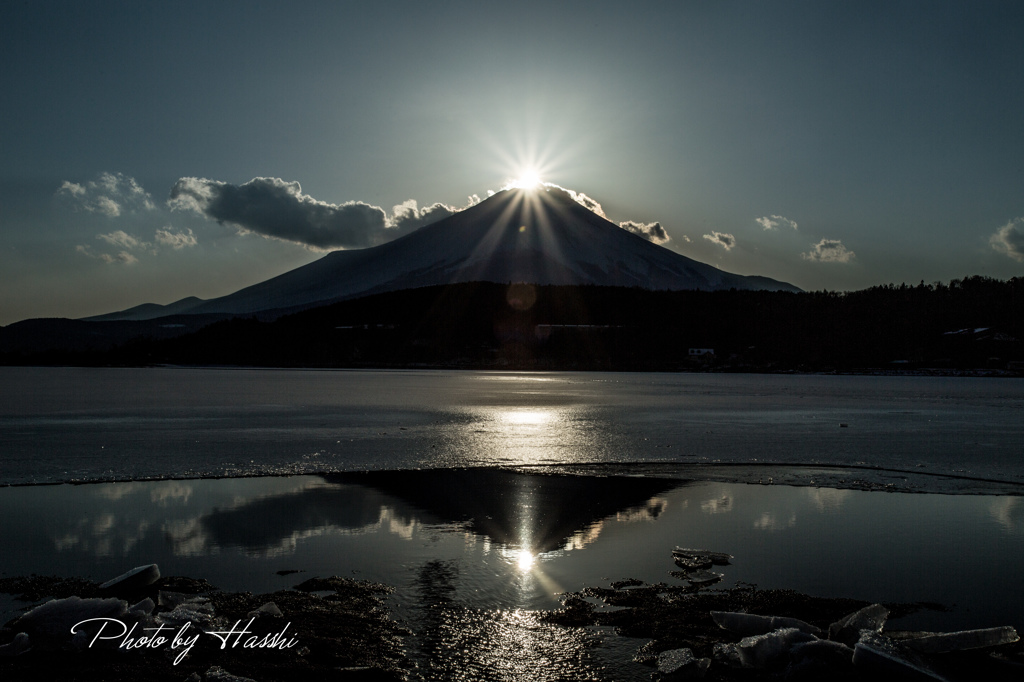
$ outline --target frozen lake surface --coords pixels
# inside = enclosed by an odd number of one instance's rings
[[[0,368],[0,484],[256,475],[468,466],[533,466],[643,463],[673,466],[776,463],[860,467],[858,478],[928,490],[956,489],[944,476],[980,479],[994,491],[1024,490],[1024,379],[861,376],[484,372],[464,371],[366,371],[181,369]],[[920,474],[910,481],[876,473],[879,468]],[[842,476],[824,482],[844,485]]]

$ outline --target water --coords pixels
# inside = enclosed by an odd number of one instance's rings
[[[0,368],[0,486],[0,575],[52,574],[104,580],[136,565],[158,562],[164,574],[203,577],[224,590],[275,591],[314,576],[344,575],[394,584],[393,612],[417,633],[411,651],[423,679],[648,679],[650,670],[628,662],[640,643],[598,629],[569,630],[541,623],[535,611],[557,606],[557,594],[626,578],[672,582],[671,547],[684,544],[735,554],[720,586],[742,583],[873,601],[936,602],[946,610],[917,612],[893,626],[941,630],[1008,625],[1024,630],[1024,428],[1024,381],[1013,379],[752,375],[150,369]],[[22,605],[0,598],[4,620]]]
[[[678,544],[735,554],[720,587],[752,582],[763,588],[789,588],[812,595],[852,597],[866,601],[937,602],[945,611],[927,609],[890,623],[893,628],[944,630],[1011,625],[1024,630],[1024,497],[984,495],[899,494],[822,488],[634,478],[539,475],[490,470],[473,470],[209,480],[124,482],[78,485],[8,487],[0,490],[0,535],[9,549],[0,560],[2,575],[22,575],[36,571],[104,580],[138,564],[157,562],[165,575],[204,576],[223,590],[265,592],[286,589],[312,576],[343,575],[386,582],[398,587],[390,602],[395,616],[417,633],[408,647],[427,679],[647,679],[650,670],[629,662],[642,641],[616,638],[607,630],[571,631],[539,622],[535,610],[558,607],[558,594],[625,578],[674,583],[671,549]]]
[[[866,466],[1003,481],[1013,490],[1024,484],[1024,427],[1024,380],[936,377],[553,373],[442,371],[333,371],[158,369],[0,368],[0,483],[19,483],[247,475],[435,467],[626,463],[700,464],[715,463],[785,463]]]
[[[787,587],[817,595],[864,599],[939,602],[952,610],[928,618],[976,626],[1012,623],[1024,629],[1024,588],[1019,579],[1024,553],[1024,498],[1009,496],[906,495],[836,489],[629,478],[532,475],[497,471],[442,471],[393,474],[144,482],[0,488],[0,532],[8,549],[0,563],[5,575],[25,575],[43,566],[58,574],[103,580],[141,563],[157,562],[165,574],[203,576],[224,590],[270,592],[316,575],[353,575],[409,587],[429,564],[440,563],[454,570],[452,599],[487,609],[555,609],[559,593],[630,577],[652,582],[672,581],[671,549],[678,544],[731,553],[737,558],[724,571],[726,588],[741,580],[766,587]]]

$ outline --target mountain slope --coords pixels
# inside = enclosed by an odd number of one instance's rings
[[[760,289],[800,291],[794,286],[766,278],[735,275],[693,260],[634,235],[586,209],[559,188],[549,187],[536,190],[505,190],[472,207],[383,245],[359,250],[335,251],[312,263],[220,298],[197,303],[188,308],[187,314],[221,313],[246,314],[275,309],[296,309],[356,296],[440,284],[471,282],[529,282],[534,284],[632,286],[655,290],[683,290]]]

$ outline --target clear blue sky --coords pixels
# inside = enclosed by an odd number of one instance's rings
[[[275,2],[4,2],[0,8],[0,236],[0,324],[41,316],[81,317],[150,302],[222,295],[318,258],[324,245],[245,221],[280,209],[341,220],[346,202],[377,208],[386,227],[419,214],[400,204],[464,206],[472,194],[483,198],[532,165],[547,180],[593,197],[612,221],[659,222],[671,239],[664,246],[733,272],[771,276],[808,289],[850,290],[891,282],[941,281],[976,274],[1007,278],[1024,273],[1024,2],[857,2]]]

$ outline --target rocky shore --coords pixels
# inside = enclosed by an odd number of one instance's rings
[[[426,679],[416,663],[416,641],[434,639],[440,633],[414,633],[392,618],[384,598],[392,589],[382,584],[336,577],[307,579],[290,589],[262,595],[222,592],[203,579],[161,576],[155,564],[138,568],[101,585],[86,580],[35,576],[0,579],[0,591],[35,605],[0,628],[0,671],[4,680],[144,680],[184,682],[264,682],[302,680],[382,680]],[[728,556],[676,549],[679,584],[650,584],[630,579],[562,595],[563,608],[538,614],[543,624],[576,632],[602,625],[617,636],[647,640],[632,657],[637,679],[776,680],[845,680],[916,679],[955,682],[959,680],[1018,680],[1024,673],[1024,648],[1012,626],[945,634],[887,630],[886,621],[936,604],[874,604],[848,599],[818,598],[787,590],[763,590],[751,585],[715,590],[712,563],[728,563]],[[444,628],[458,630],[480,616],[475,610],[446,610]],[[481,670],[458,679],[513,679]],[[599,670],[578,679],[606,679]]]

